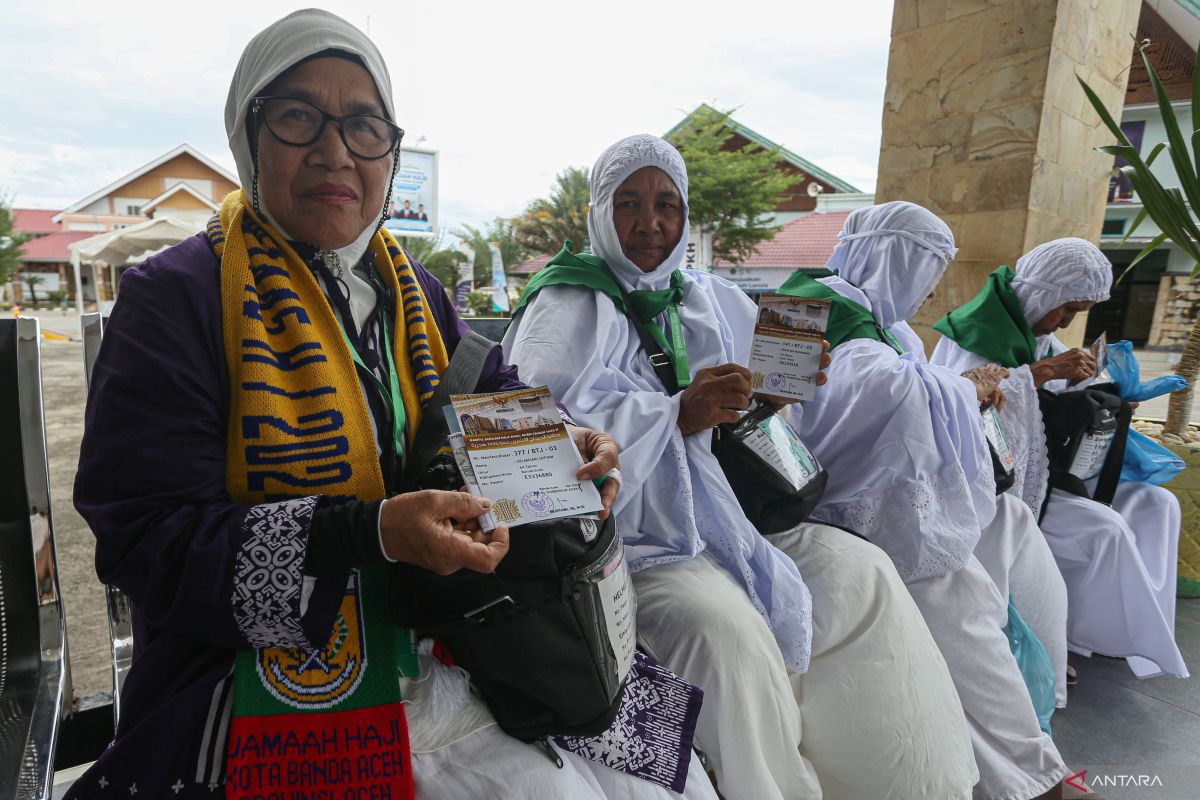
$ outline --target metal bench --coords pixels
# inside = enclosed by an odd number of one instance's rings
[[[501,342],[505,329],[511,320],[507,318],[489,317],[463,317],[463,319],[473,331],[496,342]]]
[[[51,513],[41,378],[40,328],[37,319],[0,320],[0,426],[4,430],[0,452],[0,800],[48,800],[52,794],[53,764],[61,721],[68,711],[71,697],[65,622],[59,584]]]

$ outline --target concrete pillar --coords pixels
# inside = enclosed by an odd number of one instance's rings
[[[996,265],[1013,264],[1022,253],[1041,242],[1064,236],[1077,236],[1098,242],[1113,159],[1092,148],[1113,142],[1075,79],[1078,74],[1094,88],[1119,120],[1141,0],[895,0],[876,201],[907,200],[926,206],[951,225],[960,251],[935,294],[913,324],[930,349],[937,338],[930,326],[945,313],[973,296]],[[1082,319],[1064,333],[1077,344],[1082,337]]]

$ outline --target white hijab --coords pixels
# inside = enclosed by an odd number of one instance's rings
[[[1051,311],[1065,303],[1090,301],[1101,302],[1108,299],[1112,278],[1112,266],[1099,248],[1084,239],[1068,237],[1041,244],[1019,259],[1016,266],[1013,288],[1018,297],[1027,322],[1031,327]]]
[[[676,148],[661,138],[646,134],[639,134],[622,139],[604,151],[593,166],[590,180],[591,200],[588,215],[588,230],[593,252],[604,260],[614,274],[627,290],[661,290],[668,286],[672,272],[680,267],[686,254],[688,223],[688,181],[685,163]],[[644,272],[624,255],[613,221],[614,194],[621,184],[636,171],[646,167],[656,167],[666,173],[674,182],[682,200],[683,222],[681,237],[662,264],[650,273]]]
[[[625,484],[613,507],[634,572],[707,554],[742,585],[754,606],[769,624],[789,668],[800,674],[808,668],[812,635],[812,598],[795,563],[752,528],[711,449],[710,431],[683,437],[677,422],[682,394],[668,395],[645,354],[631,324],[606,295],[574,287],[552,286],[542,289],[506,331],[503,344],[506,357],[531,385],[546,384],[580,424],[606,431],[620,442]],[[641,135],[622,140],[602,154],[593,169],[589,230],[594,250],[628,289],[665,289],[686,248],[685,235],[660,267],[647,274],[623,256],[612,220],[613,193],[628,176],[645,166],[659,167],[673,179],[686,205],[687,177],[682,159],[673,147],[657,137]],[[712,275],[683,270],[685,296],[679,312],[692,372],[730,362],[747,363],[756,307],[738,287]]]
[[[390,77],[381,53],[367,36],[342,18],[321,9],[305,9],[292,13],[269,26],[254,37],[244,49],[231,82],[225,109],[225,124],[229,145],[235,160],[241,185],[248,197],[252,197],[257,173],[246,130],[250,102],[277,78],[304,60],[330,50],[346,53],[356,57],[373,78],[389,120],[395,120],[395,110]],[[370,222],[352,243],[336,251],[344,264],[355,265],[361,258],[378,226]],[[288,239],[296,238],[280,226],[270,210],[264,206],[261,210],[269,223]]]
[[[934,288],[957,251],[951,231],[943,221],[921,206],[902,200],[855,210],[849,215],[827,265],[829,269],[872,299],[868,305],[880,326],[885,330],[912,317]]]
[[[905,322],[937,284],[956,248],[948,227],[930,212],[911,203],[890,203],[853,211],[828,266],[840,273],[820,281],[871,311],[881,327],[895,335],[907,352],[899,356],[888,344],[863,338],[844,342],[835,351],[827,382],[811,401],[791,407],[792,420],[830,476],[815,518],[857,530],[888,553],[906,582],[956,571],[969,559],[980,536],[980,527],[995,515],[994,482],[974,387],[967,379],[927,363],[918,338]]]

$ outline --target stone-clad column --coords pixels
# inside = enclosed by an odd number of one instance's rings
[[[1072,235],[1098,242],[1113,159],[1092,149],[1111,140],[1075,79],[1078,74],[1098,92],[1119,119],[1141,0],[895,0],[876,201],[909,200],[930,208],[950,225],[960,246],[959,255],[914,324],[930,349],[936,340],[930,326],[948,310],[966,301],[982,287],[987,273],[1002,263],[1012,265],[1024,251],[1046,240]],[[1082,335],[1082,319],[1066,333],[1078,342]]]

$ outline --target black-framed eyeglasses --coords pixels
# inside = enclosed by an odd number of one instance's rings
[[[282,143],[294,146],[307,146],[318,140],[329,121],[337,124],[341,141],[354,156],[369,160],[380,159],[392,152],[402,140],[405,131],[388,120],[373,114],[331,115],[314,104],[295,98],[272,96],[261,96],[253,99],[251,111],[261,119],[274,137]]]

